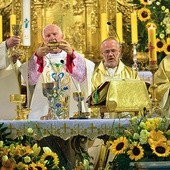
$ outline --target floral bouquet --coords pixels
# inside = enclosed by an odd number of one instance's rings
[[[138,118],[139,117],[134,117],[129,120],[129,122],[130,122],[127,128],[122,127],[118,127],[118,129],[114,128],[113,135],[115,140],[111,141],[110,152],[113,153],[114,157],[113,161],[111,162],[111,166],[112,168],[116,167],[119,169],[123,170],[127,170],[131,168],[130,166],[130,162],[149,161],[162,161],[169,160],[170,154],[170,138],[169,121],[166,117],[160,118],[148,118],[144,117]]]
[[[28,136],[21,136],[14,140],[6,137],[10,134],[6,133],[7,127],[3,127],[3,124],[0,125],[0,170],[62,170],[60,169],[65,170],[65,169],[62,165],[62,167],[59,166],[60,160],[59,161],[59,156],[48,147],[40,147],[33,137],[34,134],[32,128],[28,128],[27,130]]]
[[[157,48],[158,60],[161,61],[165,56],[166,55],[170,54],[170,10],[169,12],[170,1],[168,0],[132,0],[129,2],[136,6],[138,17],[138,35],[139,39],[138,44],[138,51],[143,52],[147,52],[148,50],[148,28],[151,24],[156,28]]]

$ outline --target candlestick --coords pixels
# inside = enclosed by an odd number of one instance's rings
[[[106,25],[107,21],[107,14],[105,13],[101,13],[100,17],[100,21],[101,35],[101,42],[105,39],[107,38],[107,23]]]
[[[134,64],[133,62],[132,68],[137,71],[138,71],[137,58],[137,44],[135,42],[133,45],[133,60]]]
[[[148,29],[148,40],[149,56],[149,66],[150,68],[154,68],[154,70],[156,66],[157,68],[157,58],[156,43],[156,28],[151,25]]]
[[[132,13],[131,14],[131,32],[132,44],[137,44],[138,40],[138,35],[137,22],[137,18],[136,11]]]
[[[116,14],[116,30],[118,37],[119,43],[122,44],[123,40],[123,36],[122,23],[122,12],[121,14],[120,12]]]
[[[12,14],[11,16],[10,14],[10,36],[13,36],[12,25],[16,25],[16,15]]]
[[[3,38],[3,33],[2,20],[2,15],[0,15],[0,42],[2,42]]]

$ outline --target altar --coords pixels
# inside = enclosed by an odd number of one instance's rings
[[[115,127],[120,126],[124,126],[124,127],[128,125],[128,121],[127,117],[122,119],[73,119],[47,120],[0,120],[0,124],[4,123],[3,127],[8,127],[7,133],[8,131],[11,135],[9,137],[13,139],[20,136],[27,135],[28,133],[28,128],[32,128],[34,133],[36,134],[37,141],[43,138],[51,135],[59,137],[63,139],[63,140],[67,140],[78,135],[86,137],[89,139],[93,140],[98,137],[105,135],[111,136],[111,130],[115,125]]]

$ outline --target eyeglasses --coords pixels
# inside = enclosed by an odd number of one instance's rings
[[[105,50],[103,53],[107,55],[111,52],[112,53],[118,53],[118,50],[114,49],[108,49],[110,50]]]

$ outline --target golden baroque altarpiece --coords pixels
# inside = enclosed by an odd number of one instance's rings
[[[133,8],[127,4],[127,0],[56,0],[31,0],[31,47],[26,47],[21,45],[21,51],[25,51],[22,56],[22,60],[25,61],[29,59],[32,54],[36,49],[38,45],[42,43],[42,30],[44,26],[50,23],[55,23],[59,25],[62,29],[66,40],[72,45],[74,49],[85,55],[85,57],[97,62],[101,59],[99,51],[99,47],[101,42],[101,37],[102,31],[100,23],[105,22],[107,26],[108,35],[115,36],[115,20],[116,12],[121,11],[123,14],[123,23],[124,41],[126,42],[126,32],[129,30],[128,25],[130,22],[130,14]],[[19,24],[22,19],[22,0],[0,0],[0,13],[3,17],[3,31],[4,39],[9,36],[9,16],[14,13],[17,17],[17,21]],[[124,43],[123,47],[124,55],[124,60],[132,60],[131,53],[129,46]],[[102,19],[101,14],[106,12],[107,16],[106,21],[101,21]],[[112,25],[107,25],[108,20]]]

